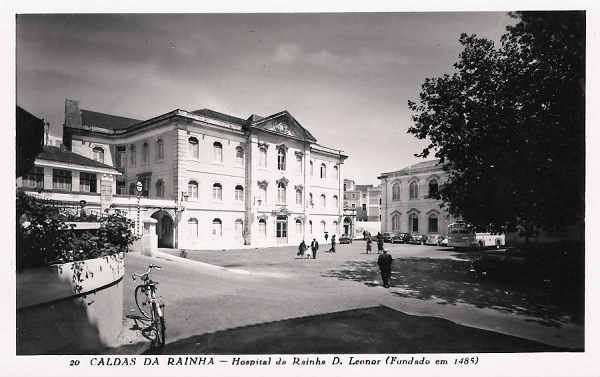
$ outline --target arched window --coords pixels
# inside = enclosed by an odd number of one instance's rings
[[[161,198],[164,197],[165,194],[164,189],[164,183],[162,179],[159,179],[155,184],[156,192],[156,196]]]
[[[220,219],[216,218],[212,221],[212,235],[216,237],[221,237],[222,235],[222,222]]]
[[[321,194],[320,197],[321,205],[324,209],[326,206],[326,198],[325,194]]]
[[[400,200],[400,184],[398,183],[394,183],[392,186],[392,200],[396,201]]]
[[[409,217],[409,231],[415,233],[419,232],[419,225],[418,216],[414,213],[412,213]]]
[[[309,203],[312,209],[313,206],[314,208],[313,194],[311,193],[309,193]]]
[[[267,149],[264,147],[260,147],[259,150],[259,167],[264,168],[268,167],[267,166]]]
[[[286,204],[286,187],[284,183],[282,182],[281,181],[278,185],[278,203],[281,204]]]
[[[222,144],[219,142],[214,142],[213,145],[213,149],[214,161],[217,162],[222,163],[223,161]]]
[[[302,206],[303,203],[302,198],[302,190],[298,189],[296,191],[296,205],[301,206]]]
[[[148,162],[149,152],[149,147],[148,143],[144,142],[142,148],[142,161],[144,164]]]
[[[338,223],[339,222],[334,220],[332,224],[333,224],[333,231],[334,233],[339,235]]]
[[[409,198],[412,199],[417,199],[418,197],[418,184],[416,181],[412,181],[409,186],[410,194]]]
[[[434,213],[430,215],[428,219],[428,228],[429,233],[438,233],[438,219],[437,214]]]
[[[136,149],[135,145],[131,145],[130,148],[130,166],[135,167],[136,165]]]
[[[103,148],[99,147],[94,147],[93,150],[93,158],[94,160],[99,162],[104,163],[104,152]]]
[[[235,200],[238,201],[243,201],[243,196],[244,192],[243,190],[243,186],[239,185],[235,186]]]
[[[320,167],[320,177],[321,179],[325,179],[326,177],[326,166],[323,162]]]
[[[429,195],[427,195],[431,198],[435,198],[437,196],[438,192],[438,183],[436,179],[433,179],[429,181]]]
[[[400,231],[400,215],[398,214],[394,214],[392,217],[392,231]]]
[[[310,176],[312,177],[314,174],[314,166],[313,161],[311,161],[309,162],[310,168]]]
[[[189,155],[193,158],[198,159],[199,157],[199,144],[198,139],[194,137],[190,137],[188,140]]]
[[[191,181],[189,182],[188,183],[188,197],[194,199],[198,199],[198,183],[195,181]]]
[[[241,239],[243,234],[243,222],[241,219],[237,219],[234,224],[234,235],[236,239]]]
[[[163,160],[164,158],[164,143],[162,139],[159,139],[157,142],[157,160]]]
[[[333,196],[334,204],[335,208],[338,209],[339,207],[339,200],[337,195],[335,195]]]
[[[285,148],[278,148],[278,170],[286,170],[286,153]]]
[[[198,220],[195,218],[190,218],[188,221],[188,226],[190,230],[190,233],[193,239],[197,239],[198,237]]]
[[[335,165],[333,169],[334,169],[334,179],[337,181],[339,178],[339,169],[337,165]]]
[[[264,219],[260,219],[258,224],[259,226],[259,234],[266,236],[266,220]]]
[[[212,189],[212,196],[214,200],[222,200],[222,185],[219,183],[214,183]]]
[[[296,233],[296,235],[300,238],[302,238],[303,234],[303,225],[301,220],[299,219],[297,219],[295,223]]]
[[[297,175],[301,175],[302,173],[302,155],[298,153],[296,155],[296,173]]]
[[[259,192],[258,205],[266,204],[267,202],[267,187],[265,186],[261,186],[263,187],[259,187]]]
[[[242,147],[238,146],[237,148],[236,146],[236,165],[239,166],[243,166],[244,164],[244,151]]]

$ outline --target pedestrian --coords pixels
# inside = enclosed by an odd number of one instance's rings
[[[367,236],[366,245],[366,253],[369,254],[372,250],[372,241],[370,236]]]
[[[307,248],[307,247],[304,240],[303,239],[299,246],[297,256],[303,257]]]
[[[389,288],[389,282],[391,274],[391,268],[393,260],[390,254],[389,255],[385,249],[382,254],[378,257],[377,263],[379,267],[382,279],[383,286],[386,288]]]
[[[325,243],[327,243],[328,238],[328,234],[326,231],[324,236],[325,240]]]
[[[384,251],[384,245],[383,238],[378,238],[377,240],[378,250],[378,254],[379,254]]]
[[[316,259],[318,249],[319,245],[315,238],[311,243],[311,247],[313,259]]]
[[[331,240],[331,247],[329,251],[333,253],[335,253],[336,238],[335,234],[333,234]]]
[[[363,230],[363,239],[366,240],[367,234],[366,230]]]

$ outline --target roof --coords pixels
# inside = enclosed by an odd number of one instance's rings
[[[140,120],[113,115],[87,110],[81,109],[82,124],[86,126],[93,126],[108,129],[121,129],[126,128],[136,123],[142,122]]]
[[[425,170],[435,168],[441,168],[444,166],[440,164],[440,159],[433,159],[435,160],[430,160],[417,163],[401,169],[396,171],[382,173],[379,178],[382,178],[388,175],[394,174],[395,175],[404,175],[413,174],[420,170]]]
[[[256,114],[253,114],[246,120],[252,122],[258,121],[264,119],[264,117]]]
[[[200,115],[229,122],[238,124],[243,125],[247,123],[247,121],[241,118],[222,113],[205,108],[205,109],[196,110],[192,112],[193,114]]]
[[[366,185],[362,185],[356,184],[355,187],[356,190],[361,191],[367,191],[367,189],[371,188],[374,186],[370,184]]]
[[[105,164],[61,148],[53,146],[44,146],[42,152],[37,155],[36,159],[60,162],[79,165],[84,166],[94,167],[115,170],[112,166]]]

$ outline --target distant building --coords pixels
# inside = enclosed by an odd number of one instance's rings
[[[358,226],[353,222],[381,222],[381,216],[380,206],[381,200],[381,187],[370,185],[357,185],[353,179],[344,179],[344,213],[345,217],[344,221],[345,233],[350,231],[351,227],[355,232],[364,227]],[[376,227],[379,232],[379,226],[374,226],[373,231]]]
[[[433,198],[442,183],[447,179],[447,175],[444,171],[438,160],[433,160],[415,164],[400,170],[381,174],[380,176],[382,191],[382,232],[400,232],[430,234],[447,234],[447,226],[456,220],[448,212],[440,208],[442,201]]]

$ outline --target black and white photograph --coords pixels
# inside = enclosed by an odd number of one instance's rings
[[[498,354],[522,360],[585,357],[588,353],[590,267],[590,209],[586,207],[586,181],[594,168],[585,157],[592,148],[586,128],[586,94],[589,47],[589,12],[583,7],[529,10],[518,8],[493,10],[177,12],[14,12],[14,89],[6,148],[14,149],[14,181],[10,185],[7,239],[12,237],[10,274],[14,276],[14,339],[9,341],[20,366],[43,355],[65,361],[61,367],[107,373],[142,374],[152,366],[187,368],[185,374],[213,375],[219,366],[235,374],[291,371],[295,376],[320,367],[360,368],[370,373],[395,374],[461,372],[476,376],[479,363],[496,375],[510,375],[490,359]],[[511,375],[597,375],[600,367],[570,368],[532,369]]]

